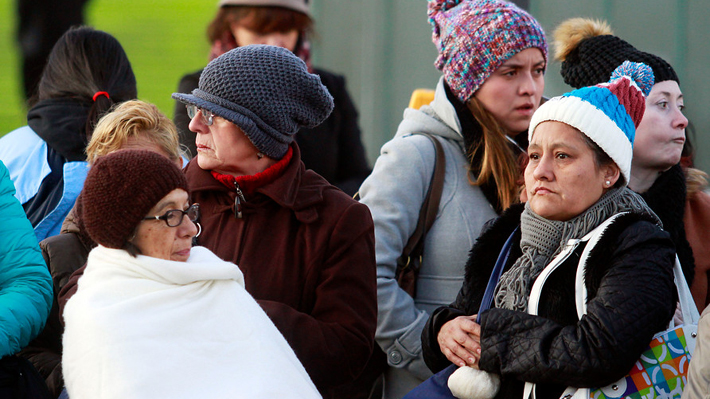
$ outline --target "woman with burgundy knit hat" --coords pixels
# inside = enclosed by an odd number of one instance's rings
[[[543,29],[531,15],[509,2],[494,0],[430,0],[428,4],[428,16],[433,28],[432,39],[438,50],[435,66],[444,73],[437,85],[433,103],[418,110],[407,108],[395,137],[383,146],[372,174],[360,188],[361,202],[369,206],[375,222],[376,250],[378,277],[378,327],[375,339],[387,358],[388,367],[385,373],[385,398],[399,398],[431,375],[422,358],[420,334],[431,311],[453,301],[463,279],[463,269],[468,251],[486,222],[519,200],[521,171],[518,159],[527,146],[526,131],[533,113],[541,102],[547,58],[547,45]],[[426,235],[416,294],[413,298],[400,288],[395,279],[396,261],[416,227],[422,205],[431,181],[436,158],[434,147],[428,138],[415,133],[428,133],[442,144],[445,157],[445,177],[436,219]]]
[[[142,150],[121,150],[97,159],[89,171],[82,194],[82,217],[87,233],[99,245],[90,252],[85,271],[79,282],[77,291],[67,303],[64,312],[63,359],[62,366],[68,394],[71,399],[94,398],[264,398],[287,397],[315,399],[321,397],[290,347],[264,312],[244,288],[244,276],[236,265],[222,260],[204,247],[192,247],[192,238],[199,234],[199,204],[190,204],[187,180],[181,170],[167,158],[155,152]]]
[[[136,80],[130,63],[120,43],[111,34],[88,27],[78,27],[67,31],[55,45],[49,57],[38,87],[37,97],[33,99],[27,117],[28,125],[12,131],[0,139],[0,159],[4,162],[17,189],[17,197],[22,204],[39,240],[59,234],[63,221],[73,206],[80,191],[88,169],[84,150],[99,119],[113,104],[137,98]]]
[[[334,109],[328,118],[316,127],[301,127],[295,138],[301,151],[301,158],[305,165],[348,194],[352,196],[371,171],[361,139],[357,110],[347,90],[344,77],[311,65],[310,45],[309,41],[313,28],[313,21],[310,9],[311,0],[219,0],[217,13],[207,28],[207,35],[211,45],[210,60],[236,47],[254,44],[274,45],[288,49],[307,63],[310,72],[318,75],[334,99]],[[178,128],[182,144],[186,146],[196,155],[195,132],[190,131],[188,127],[190,120],[183,105],[177,101],[173,118]],[[197,88],[201,70],[182,77],[177,91],[187,94]]]
[[[334,397],[334,388],[350,383],[360,374],[372,350],[376,320],[376,295],[373,223],[368,209],[303,165],[294,136],[301,127],[319,125],[333,110],[333,99],[317,75],[310,74],[305,63],[288,50],[276,46],[252,45],[235,48],[210,62],[201,75],[199,87],[190,94],[173,93],[173,98],[185,103],[192,120],[188,127],[197,134],[197,155],[185,169],[194,201],[201,205],[203,231],[197,242],[215,252],[220,258],[238,264],[244,274],[247,289],[257,300],[287,340],[324,397]]]
[[[702,309],[710,303],[710,258],[694,256],[694,252],[704,253],[707,240],[704,233],[710,226],[702,225],[702,219],[693,220],[692,213],[707,213],[708,195],[699,190],[689,193],[687,181],[704,180],[703,172],[692,168],[682,168],[680,162],[688,124],[687,118],[683,115],[684,101],[678,77],[672,66],[659,56],[641,51],[617,36],[605,22],[579,18],[573,18],[562,23],[555,31],[556,57],[562,61],[561,73],[565,82],[574,87],[580,87],[595,84],[607,80],[616,64],[626,60],[645,63],[653,69],[655,80],[652,90],[646,100],[646,112],[637,131],[629,187],[640,194],[663,222],[663,228],[670,233],[675,244],[677,253],[698,308]]]
[[[575,90],[545,102],[533,115],[529,130],[528,163],[524,172],[528,202],[510,207],[487,228],[470,251],[465,280],[455,302],[432,313],[422,336],[425,360],[433,371],[447,370],[436,377],[453,372],[444,383],[458,399],[480,399],[561,398],[565,394],[590,398],[588,387],[602,387],[627,375],[656,333],[666,329],[674,313],[677,298],[674,278],[675,250],[669,234],[661,229],[659,219],[638,194],[625,187],[630,179],[635,130],[644,115],[645,97],[653,83],[653,73],[646,64],[625,62],[616,69],[608,82]],[[585,298],[586,312],[579,309],[576,298]]]

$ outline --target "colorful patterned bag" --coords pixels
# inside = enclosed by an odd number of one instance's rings
[[[688,368],[697,335],[697,325],[686,325],[664,332],[654,338],[650,344],[648,349],[644,352],[626,377],[614,383],[602,388],[591,390],[590,399],[611,399],[622,398],[639,399],[662,398],[680,398],[687,381]]]

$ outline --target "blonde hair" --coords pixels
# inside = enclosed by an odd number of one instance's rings
[[[482,104],[476,97],[472,97],[465,103],[477,121],[481,126],[483,134],[482,140],[467,150],[471,165],[479,151],[483,152],[482,161],[478,175],[472,184],[478,186],[485,184],[491,180],[495,181],[497,188],[497,195],[502,211],[519,201],[520,186],[519,182],[521,171],[517,156],[513,152],[510,147],[505,130],[494,117],[484,108]]]
[[[177,161],[182,157],[177,130],[174,123],[162,113],[158,109],[155,105],[139,100],[131,100],[116,105],[105,115],[100,119],[95,128],[90,141],[86,148],[87,160],[91,165],[100,157],[123,148],[131,138],[142,139],[154,144],[159,147],[170,160]]]
[[[684,169],[686,179],[687,193],[688,197],[692,196],[699,192],[704,191],[708,186],[708,174],[698,169],[689,167]]]

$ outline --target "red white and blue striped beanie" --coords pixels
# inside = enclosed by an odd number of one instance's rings
[[[468,101],[488,77],[506,61],[521,51],[530,48],[539,48],[547,61],[547,44],[544,31],[537,21],[529,14],[512,3],[500,0],[429,0],[428,5],[428,17],[433,29],[432,39],[439,53],[434,65],[443,72],[446,83],[463,103]]]
[[[529,128],[529,139],[532,140],[535,129],[541,122],[554,121],[562,122],[575,128],[595,142],[618,166],[627,184],[630,176],[635,131],[642,119],[645,109],[645,99],[654,84],[654,77],[652,69],[647,64],[625,61],[614,70],[609,82],[581,88],[551,99],[537,109],[532,118]]]

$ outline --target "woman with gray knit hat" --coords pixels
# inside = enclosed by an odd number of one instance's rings
[[[710,227],[706,219],[695,219],[692,214],[701,215],[710,212],[707,206],[708,196],[700,190],[688,191],[686,176],[706,182],[707,174],[692,168],[683,169],[680,164],[688,119],[683,115],[684,101],[678,76],[670,64],[657,55],[640,51],[614,34],[611,28],[604,22],[581,18],[575,18],[564,21],[555,31],[556,57],[562,61],[561,73],[566,83],[574,87],[580,87],[606,81],[617,63],[627,60],[647,63],[654,72],[655,82],[646,101],[646,111],[637,131],[629,187],[640,194],[663,222],[664,229],[669,232],[676,246],[677,253],[698,308],[702,309],[710,303],[710,258],[696,255],[707,248],[705,232]]]
[[[371,171],[361,139],[357,110],[347,90],[344,77],[311,65],[310,41],[314,23],[310,10],[311,0],[220,0],[216,14],[207,28],[207,36],[211,45],[210,60],[236,47],[257,44],[275,45],[291,51],[305,62],[310,72],[316,74],[334,98],[334,108],[329,117],[315,127],[302,127],[295,137],[301,151],[301,157],[304,164],[350,195],[354,194]],[[196,134],[188,129],[190,118],[181,102],[176,102],[174,117],[180,135],[181,143],[185,145],[196,155]],[[197,87],[202,69],[182,77],[177,91],[190,94]]]
[[[67,303],[63,314],[65,325],[62,366],[68,394],[72,399],[93,398],[250,398],[286,397],[316,399],[321,397],[290,347],[258,304],[245,290],[243,274],[235,264],[220,259],[206,248],[192,246],[192,238],[199,234],[199,204],[190,204],[187,181],[180,169],[169,159],[152,151],[136,150],[121,150],[99,158],[90,169],[82,193],[82,217],[87,233],[98,245],[90,253],[76,292]]]
[[[468,251],[486,222],[519,200],[521,171],[518,159],[528,145],[525,131],[542,98],[547,57],[547,43],[542,27],[531,15],[509,2],[494,0],[430,0],[428,4],[428,16],[433,29],[432,39],[438,50],[435,66],[444,73],[437,85],[434,102],[417,110],[407,109],[395,137],[383,146],[373,171],[360,188],[361,202],[369,206],[375,222],[376,250],[378,277],[378,326],[376,337],[379,348],[386,354],[385,393],[386,398],[399,398],[431,375],[422,358],[420,334],[431,311],[454,300],[464,276],[463,269]],[[427,133],[440,142],[444,150],[445,174],[441,198],[435,221],[425,237],[422,262],[414,299],[398,286],[396,278],[397,260],[415,229],[431,180],[436,158],[434,147],[428,138],[415,133]]]
[[[303,165],[294,135],[301,127],[318,125],[327,117],[333,108],[333,99],[316,75],[310,74],[305,63],[288,50],[275,46],[254,45],[236,48],[211,61],[201,75],[199,87],[190,94],[175,93],[172,97],[186,104],[191,120],[190,129],[197,133],[197,156],[188,165],[185,172],[195,201],[201,205],[203,231],[196,242],[214,251],[221,259],[236,262],[244,273],[247,290],[255,297],[287,340],[324,397],[332,398],[335,387],[352,382],[362,370],[372,349],[376,318],[376,300],[373,223],[367,207],[357,202]]]

